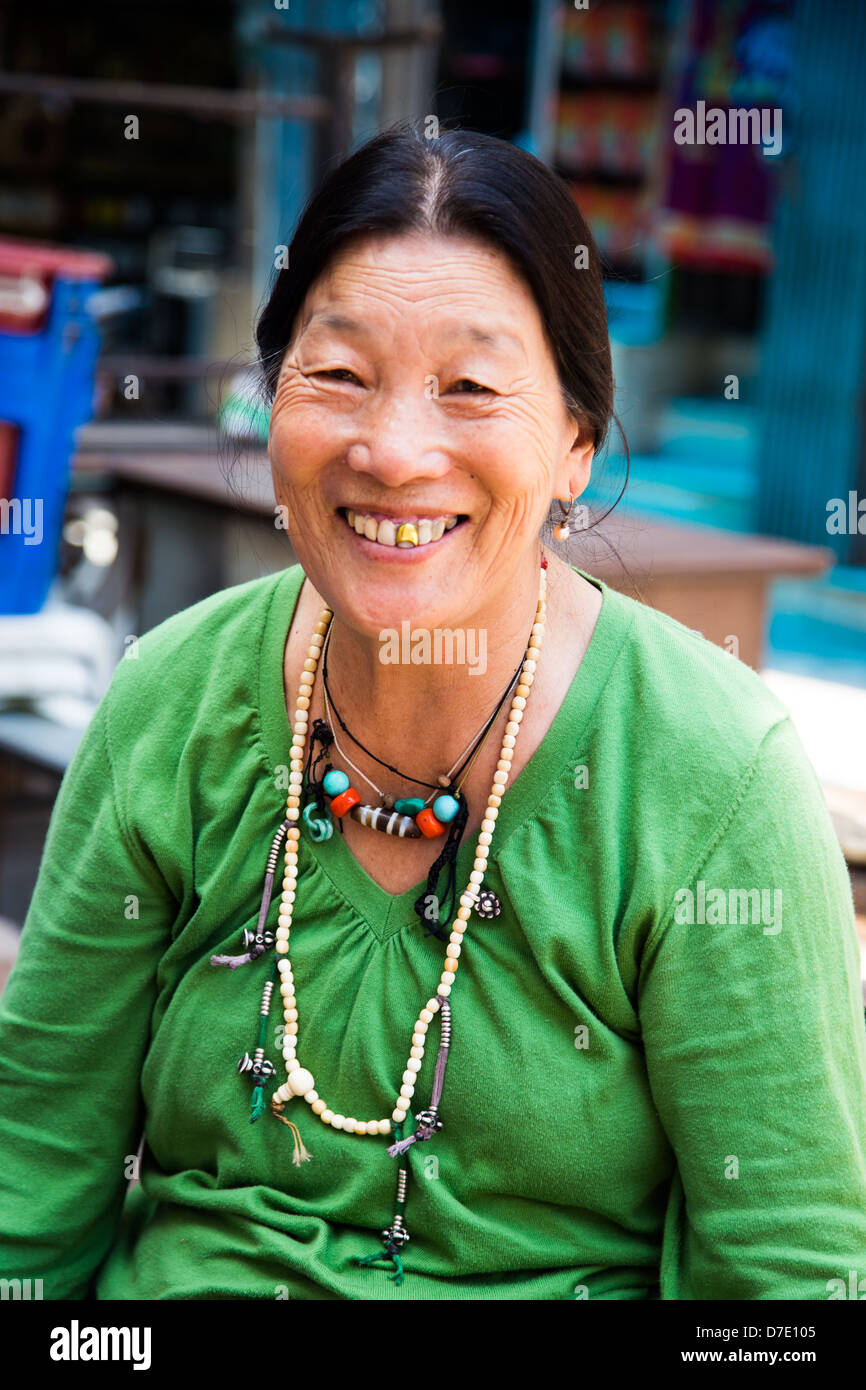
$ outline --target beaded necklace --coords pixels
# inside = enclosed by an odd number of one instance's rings
[[[314,720],[309,740],[305,777],[315,798],[304,807],[301,819],[314,842],[331,837],[332,823],[325,804],[325,795],[331,795],[330,808],[336,812],[341,833],[346,807],[350,816],[364,826],[401,838],[436,838],[446,832],[445,844],[430,868],[423,891],[416,900],[414,909],[425,928],[425,933],[446,942],[447,937],[438,927],[440,912],[439,879],[443,868],[446,872],[444,916],[450,918],[456,905],[457,891],[455,863],[470,812],[462,790],[501,710],[502,706],[521,674],[519,664],[491,714],[446,774],[439,774],[438,784],[424,782],[383,761],[353,735],[334,704],[327,678],[327,655],[333,628],[329,626],[322,649],[321,665],[325,719]],[[433,789],[425,800],[414,797],[396,799],[385,793],[343,751],[331,722],[331,708],[339,725],[353,742],[374,761],[397,776]],[[344,771],[331,768],[330,760],[320,781],[313,774],[313,749],[318,741],[324,750],[315,763],[326,757],[331,743],[345,761],[379,796],[380,806],[365,805]],[[479,904],[479,916],[498,916],[499,904],[495,894],[487,893],[484,905]]]
[[[394,1133],[395,1141],[387,1149],[388,1156],[399,1157],[396,1212],[391,1226],[382,1232],[384,1251],[357,1260],[360,1265],[390,1260],[396,1268],[390,1277],[401,1283],[404,1274],[400,1251],[409,1238],[404,1219],[408,1182],[407,1152],[412,1144],[429,1139],[443,1127],[438,1113],[451,1039],[452,1020],[449,999],[457,975],[465,932],[473,908],[477,909],[492,838],[509,775],[513,752],[537,667],[546,616],[546,558],[542,556],[535,618],[509,714],[475,851],[474,865],[452,924],[439,985],[420,1010],[412,1030],[409,1054],[390,1116],[364,1121],[331,1109],[316,1088],[314,1075],[298,1058],[299,1015],[295,981],[289,958],[289,943],[297,891],[299,822],[309,716],[317,667],[333,613],[326,605],[321,611],[303,665],[293,723],[286,816],[271,845],[257,930],[243,933],[247,952],[239,957],[211,956],[212,965],[228,965],[233,969],[257,958],[272,944],[276,950],[272,978],[264,985],[255,1055],[245,1054],[237,1068],[254,1082],[250,1121],[256,1121],[265,1110],[263,1091],[276,1067],[264,1057],[266,1029],[274,987],[279,981],[284,1023],[283,1057],[287,1078],[271,1096],[271,1113],[293,1130],[295,1166],[311,1158],[296,1124],[283,1113],[290,1100],[301,1096],[321,1122],[346,1134],[372,1137]],[[430,1105],[416,1115],[417,1128],[404,1139],[403,1129],[422,1067],[430,1024],[439,1015],[440,1044],[434,1071]],[[276,933],[264,929],[282,840],[285,844],[282,888]]]
[[[397,811],[399,815],[414,817],[437,796],[444,803],[454,800],[451,796],[442,796],[443,789],[457,793],[498,714],[501,707],[520,673],[520,666],[514,673],[494,710],[463,750],[449,770],[439,775],[437,784],[429,783],[405,773],[377,756],[354,736],[337,710],[327,679],[327,657],[331,634],[330,626],[322,650],[323,702],[333,744],[347,763],[379,796],[383,809]],[[380,765],[397,776],[421,786],[432,787],[432,793],[425,798],[391,798],[352,762],[341,747],[334,728],[330,724],[331,708],[338,723],[353,743]],[[386,832],[416,839],[421,832],[416,828],[399,828]],[[443,806],[438,814],[445,824],[454,817],[456,807]],[[359,815],[360,807],[352,807],[351,812],[354,818],[365,824],[369,823],[369,818]],[[445,826],[441,825],[427,834],[434,839]],[[336,792],[346,790],[342,782],[333,786]]]

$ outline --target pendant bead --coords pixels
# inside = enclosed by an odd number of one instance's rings
[[[418,812],[424,809],[424,803],[423,799],[415,797],[408,797],[406,798],[399,798],[395,800],[393,809],[403,815],[416,816]]]
[[[361,800],[360,792],[351,787],[349,787],[330,802],[330,807],[332,814],[339,818],[353,807],[360,804]]]
[[[391,810],[359,803],[351,808],[351,816],[361,824],[399,838],[421,838],[421,832],[412,816],[401,815],[396,809]]]
[[[431,809],[426,807],[415,817],[416,823],[426,837],[435,838],[443,834],[446,827],[436,816]]]
[[[337,769],[330,769],[325,774],[323,780],[323,786],[326,793],[331,796],[335,797],[349,788],[349,780],[348,776],[344,771]]]
[[[450,795],[444,795],[436,798],[433,803],[432,810],[434,814],[440,822],[449,823],[454,819],[459,810],[459,803],[456,798]]]

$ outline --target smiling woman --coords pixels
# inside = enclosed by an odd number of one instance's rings
[[[563,184],[534,157],[490,136],[450,131],[430,140],[410,123],[382,133],[332,172],[306,208],[257,329],[271,407],[269,458],[298,565],[207,598],[148,633],[118,670],[61,788],[17,962],[0,1008],[0,1268],[44,1281],[46,1296],[110,1299],[824,1299],[866,1249],[866,1055],[851,888],[819,786],[785,710],[751,670],[695,634],[558,558],[540,539],[552,502],[564,502],[558,545],[610,425],[613,387],[599,264],[590,233]],[[740,914],[683,916],[682,901],[716,902],[773,904],[772,930]],[[145,1127],[139,1184],[123,1192],[132,1157]]]

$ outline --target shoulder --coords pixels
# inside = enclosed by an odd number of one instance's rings
[[[617,719],[632,751],[635,770],[664,779],[670,791],[678,788],[693,799],[712,792],[722,799],[731,794],[757,763],[773,731],[786,724],[794,757],[800,762],[805,757],[790,723],[790,712],[752,668],[740,661],[734,650],[725,650],[670,616],[605,586],[604,593],[611,627],[616,627],[622,638],[603,704],[605,722]]]
[[[633,923],[639,941],[648,924],[664,921],[676,891],[691,882],[698,867],[714,861],[717,871],[749,875],[762,854],[776,867],[806,872],[843,895],[847,876],[821,787],[788,709],[752,668],[677,620],[606,587],[608,630],[615,634],[608,677],[595,706],[580,758],[587,768],[587,813],[575,831],[595,845],[598,857],[618,856],[629,901],[642,905]],[[611,917],[616,920],[618,905],[611,904]]]

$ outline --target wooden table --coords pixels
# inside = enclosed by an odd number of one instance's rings
[[[621,592],[640,599],[729,650],[754,669],[762,667],[769,585],[776,579],[786,577],[806,578],[819,576],[836,562],[832,550],[763,536],[744,535],[707,527],[663,523],[618,507],[604,522],[595,537],[591,528],[574,544],[582,558],[573,562]]]
[[[733,652],[755,669],[761,667],[769,586],[777,577],[818,577],[835,562],[831,549],[689,525],[663,523],[619,507],[597,528],[574,534],[566,553],[571,562],[629,596],[639,598]],[[111,449],[79,453],[74,466],[79,482],[100,475],[124,486],[153,491],[272,520],[276,508],[266,452],[245,452],[232,472],[232,489],[227,482],[233,452],[220,461],[212,452],[152,452]]]

